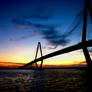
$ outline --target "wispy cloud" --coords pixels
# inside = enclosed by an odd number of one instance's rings
[[[42,34],[42,39],[43,39],[47,40],[49,44],[56,45],[54,46],[60,45],[64,46],[65,45],[69,42],[68,41],[66,38],[68,35],[69,34],[65,35],[67,34],[60,35],[62,34],[58,33],[57,29],[56,31],[55,29],[53,26],[38,24],[34,24],[29,21],[22,19],[24,20],[20,19],[16,19],[18,20],[13,20],[12,23],[18,25],[19,26],[23,25],[21,26],[28,26],[32,27],[33,31],[32,29],[33,32],[35,28],[35,34],[40,33],[41,36]],[[23,40],[21,39],[26,39],[27,38],[32,37],[31,33],[30,35],[24,37],[18,38],[20,39]]]
[[[32,34],[28,34],[30,35],[23,36],[19,38],[14,39],[16,38],[10,38],[9,41],[16,41],[23,40],[33,37],[37,35],[38,34],[34,33]]]
[[[32,32],[33,33],[35,34],[29,34],[28,36],[24,36],[17,39],[13,39],[17,41],[20,40],[26,39],[37,35],[40,34],[42,39],[45,39],[48,43],[49,44],[55,46],[51,48],[49,46],[49,49],[51,49],[55,48],[60,45],[60,46],[64,46],[68,44],[70,41],[68,38],[74,31],[78,26],[80,23],[81,19],[80,19],[81,14],[79,14],[75,17],[79,17],[79,19],[78,19],[76,24],[72,23],[72,25],[71,30],[70,28],[67,29],[70,29],[70,30],[66,32],[67,33],[63,33],[63,32],[61,29],[60,31],[56,30],[56,26],[46,24],[38,23],[33,23],[29,17],[29,19],[25,17],[21,18],[13,19],[12,22],[14,25],[26,27],[30,27]],[[37,15],[35,16],[33,17],[35,17],[39,16]],[[46,18],[46,16],[42,17],[45,18]],[[14,41],[12,39],[9,40]],[[40,18],[43,16],[38,17]]]

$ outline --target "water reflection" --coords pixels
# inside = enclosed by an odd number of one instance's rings
[[[33,70],[0,70],[0,92],[52,92],[50,91],[57,92],[86,92],[87,86],[86,81],[85,83],[85,78],[84,76],[85,72],[84,70],[70,69],[65,69],[53,70],[50,69],[42,71],[36,70],[37,71]]]

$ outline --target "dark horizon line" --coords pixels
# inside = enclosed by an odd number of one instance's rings
[[[42,69],[87,69],[87,66],[66,66],[68,67],[64,66],[66,67],[62,66],[64,67],[42,67]],[[9,70],[14,69],[25,69],[36,70],[40,70],[36,68],[35,67],[31,68],[18,68],[14,67],[16,68],[10,67],[1,67],[0,65],[0,69],[11,69]]]

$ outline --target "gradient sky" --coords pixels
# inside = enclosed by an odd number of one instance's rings
[[[72,45],[76,44],[81,41],[82,31],[83,11],[84,4],[84,0],[0,0],[0,62],[4,62],[27,63],[34,59],[36,51],[37,44],[40,40],[42,46],[43,54],[44,55],[58,50]],[[67,54],[61,55],[48,59],[44,60],[44,64],[51,65],[73,64],[82,64],[85,60],[82,50],[78,50]],[[92,24],[90,24],[90,17],[88,16],[87,40],[90,39],[92,39]],[[90,54],[91,56],[92,48],[89,48]],[[91,4],[92,2],[92,0],[91,0]]]

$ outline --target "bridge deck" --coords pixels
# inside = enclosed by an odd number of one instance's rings
[[[54,52],[43,56],[28,63],[21,67],[19,68],[27,67],[25,66],[32,65],[34,63],[35,63],[44,59],[45,59],[55,56],[66,53],[76,50],[83,49],[84,46],[89,47],[91,47],[92,45],[92,40],[88,40],[90,41],[86,41],[85,43],[81,42],[78,44],[65,48]]]

